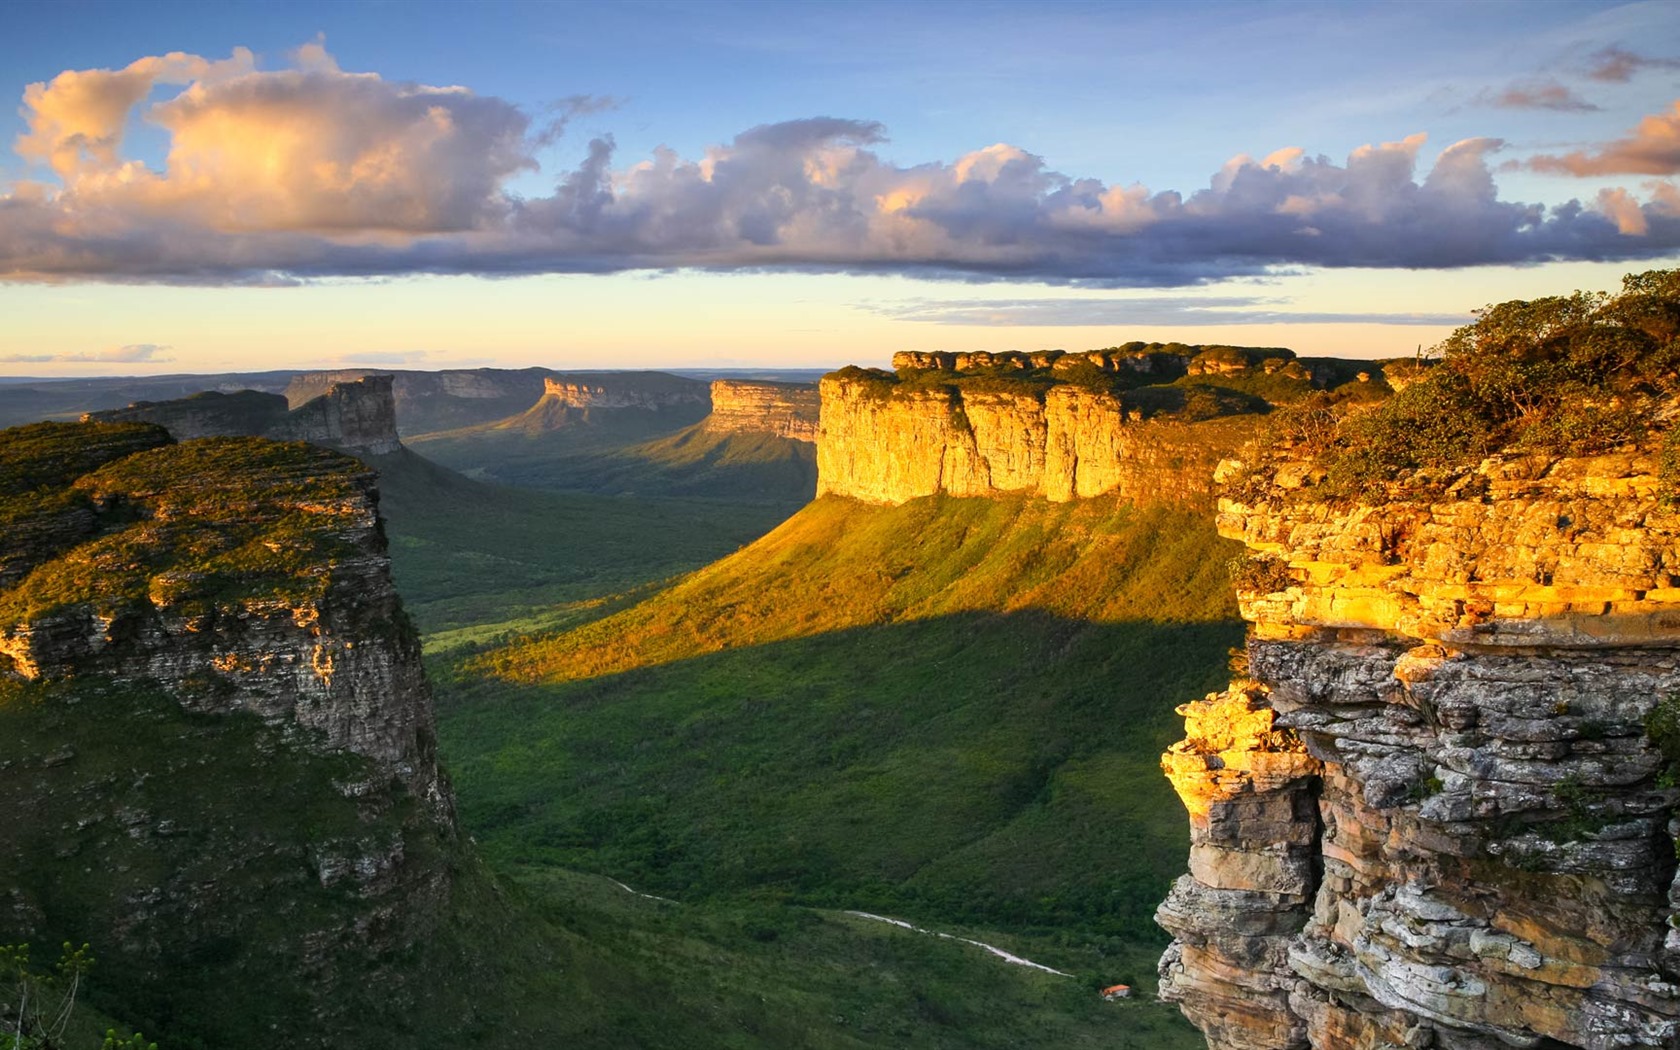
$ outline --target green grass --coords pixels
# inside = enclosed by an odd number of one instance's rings
[[[1058,505],[1032,500],[923,500],[887,509],[836,499],[819,501],[758,543],[637,606],[575,629],[440,665],[440,742],[455,774],[464,819],[495,864],[592,870],[680,900],[781,902],[892,913],[908,919],[1006,931],[1048,965],[1151,985],[1152,961],[1165,941],[1149,917],[1185,860],[1184,814],[1157,768],[1159,752],[1180,733],[1172,708],[1221,684],[1226,650],[1242,638],[1224,578],[1229,546],[1193,516],[1096,500]]]
[[[447,649],[596,617],[631,595],[738,550],[786,518],[791,508],[710,500],[636,499],[546,492],[474,482],[408,451],[369,460],[380,471],[381,511],[386,520],[394,579],[429,649]]]

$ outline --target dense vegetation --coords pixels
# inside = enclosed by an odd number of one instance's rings
[[[965,367],[906,367],[893,371],[848,366],[833,374],[863,395],[878,398],[929,396],[954,400],[970,394],[997,394],[1043,398],[1052,387],[1067,385],[1114,397],[1128,414],[1141,418],[1163,418],[1194,422],[1235,415],[1262,413],[1311,397],[1315,391],[1334,391],[1337,398],[1379,396],[1389,391],[1379,375],[1360,378],[1363,363],[1329,358],[1299,359],[1289,349],[1133,341],[1115,347],[1075,354],[1063,353],[979,355],[981,363],[966,363]]]
[[[740,549],[781,522],[791,511],[780,505],[692,499],[627,498],[526,489],[476,482],[406,451],[372,460],[380,475],[380,508],[386,520],[394,578],[430,649],[443,649],[595,618],[647,589]]]
[[[1680,390],[1680,269],[1627,275],[1618,294],[1582,292],[1487,306],[1474,323],[1458,329],[1436,349],[1437,363],[1373,410],[1326,416],[1327,404],[1306,405],[1284,421],[1284,434],[1298,453],[1314,454],[1327,472],[1322,494],[1371,500],[1384,498],[1394,484],[1422,470],[1439,478],[1500,450],[1578,456],[1635,447],[1655,436]]]
[[[709,431],[699,423],[705,406],[679,406],[656,410],[628,409],[587,410],[540,404],[523,415],[495,423],[411,439],[415,448],[427,457],[470,476],[504,484],[597,495],[649,498],[694,498],[771,505],[781,508],[782,517],[808,500],[815,492],[814,445],[766,434],[726,434]]]
[[[1171,708],[1218,685],[1228,647],[1240,639],[1223,570],[1228,553],[1207,524],[1177,511],[1131,509],[1105,499],[1058,505],[1031,500],[928,499],[890,509],[822,499],[762,541],[637,606],[594,623],[454,663],[440,688],[440,734],[460,791],[464,818],[496,864],[597,871],[682,901],[859,907],[969,930],[1092,981],[1130,979],[1146,986],[1163,938],[1149,917],[1184,858],[1183,815],[1155,763],[1178,729]]]

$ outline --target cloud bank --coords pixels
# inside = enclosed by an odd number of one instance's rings
[[[15,182],[0,197],[0,280],[280,284],[319,277],[416,273],[514,274],[688,268],[886,271],[979,280],[1003,278],[1108,287],[1186,285],[1298,266],[1436,268],[1552,259],[1643,259],[1680,249],[1680,209],[1665,189],[1643,202],[1628,192],[1553,208],[1499,200],[1487,159],[1504,145],[1486,137],[1453,143],[1420,173],[1424,135],[1357,149],[1341,163],[1291,147],[1261,158],[1237,155],[1195,192],[1161,191],[1065,175],[1020,147],[999,143],[951,160],[901,167],[876,153],[886,131],[877,123],[820,116],[752,128],[692,159],[662,149],[637,164],[619,165],[611,136],[593,139],[581,164],[557,178],[551,195],[525,199],[507,189],[512,175],[536,169],[535,151],[558,134],[568,115],[610,107],[610,100],[571,99],[542,127],[505,100],[341,70],[320,44],[310,44],[283,70],[259,70],[248,50],[217,61],[181,53],[141,59],[120,70],[68,71],[24,91],[20,156],[55,173],[53,180]],[[169,149],[160,170],[124,155],[124,131],[135,114],[167,133]],[[1666,123],[1576,165],[1607,165],[1662,133]],[[1674,170],[1659,144],[1646,166],[1597,169],[1648,173]]]

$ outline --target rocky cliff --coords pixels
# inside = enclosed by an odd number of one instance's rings
[[[1219,528],[1255,552],[1237,577],[1242,612],[1252,625],[1247,676],[1225,693],[1183,707],[1187,734],[1162,760],[1191,817],[1192,858],[1157,918],[1177,938],[1161,963],[1162,988],[1219,1050],[1318,1048],[1672,1047],[1680,1033],[1680,934],[1676,934],[1675,766],[1680,735],[1680,514],[1660,497],[1655,458],[1619,453],[1585,458],[1505,455],[1463,472],[1441,496],[1399,496],[1373,508],[1300,498],[1305,465],[1281,465],[1272,488],[1220,504]]]
[[[811,443],[817,442],[820,412],[820,398],[816,387],[806,384],[719,379],[712,382],[710,388],[711,412],[701,425],[707,430],[716,433],[766,434]]]
[[[417,642],[391,582],[371,471],[354,459],[319,447],[244,437],[175,443],[156,425],[47,423],[0,433],[0,771],[0,943],[96,943],[102,1008],[185,1045],[239,1045],[242,1033],[282,1026],[298,1046],[401,1044],[393,1028],[423,993],[411,962],[444,920],[460,850],[449,791],[437,767],[430,696]]]
[[[548,370],[540,368],[512,369],[481,368],[432,371],[355,369],[298,373],[284,390],[290,405],[295,408],[327,393],[334,384],[351,382],[375,375],[392,375],[398,432],[405,436],[436,432],[491,422],[525,411],[542,396]]]
[[[547,376],[544,381],[544,398],[570,409],[630,409],[657,410],[683,406],[706,405],[709,395],[708,385],[700,381],[658,372],[617,372],[613,373],[578,373]]]
[[[153,423],[164,428],[178,441],[213,436],[262,436],[277,440],[301,440],[361,455],[386,455],[401,448],[397,430],[392,376],[384,375],[334,382],[317,396],[289,411],[286,397],[254,391],[232,393],[206,392],[180,399],[161,402],[137,402],[124,408],[84,414],[83,422],[121,423],[126,422]]]
[[[1215,466],[1253,433],[1253,416],[1195,422],[1144,419],[1117,394],[1074,385],[969,387],[948,384],[924,387],[887,383],[872,375],[837,373],[820,381],[821,424],[817,450],[818,494],[836,494],[878,503],[895,503],[939,493],[963,496],[1026,494],[1061,501],[1110,493],[1138,502],[1166,501],[1212,509]]]

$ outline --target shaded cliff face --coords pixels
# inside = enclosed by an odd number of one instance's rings
[[[816,387],[804,384],[735,380],[714,380],[710,387],[711,414],[701,423],[708,432],[730,434],[765,434],[810,443],[817,442],[820,413],[820,397]]]
[[[294,377],[285,391],[290,405],[295,408],[327,393],[336,384],[356,381],[374,375],[391,375],[398,431],[405,436],[433,432],[486,423],[523,412],[543,396],[546,368],[512,369],[484,368],[436,371],[374,370],[358,369],[303,373]]]
[[[821,429],[817,451],[819,495],[836,494],[879,503],[895,503],[939,493],[961,496],[1025,494],[1061,501],[1113,493],[1136,503],[1168,502],[1212,508],[1215,466],[1253,434],[1253,419],[1240,418],[1191,423],[1137,420],[1129,415],[1119,395],[1063,384],[1041,390],[970,390],[953,387],[884,391],[879,383],[832,375],[821,380]]]
[[[638,409],[651,410],[705,404],[708,399],[708,385],[700,381],[658,372],[622,372],[615,373],[552,375],[544,379],[544,395],[569,408],[584,409]]]
[[[163,426],[179,442],[204,437],[262,436],[277,440],[306,441],[356,454],[385,455],[400,449],[391,375],[335,382],[321,394],[289,411],[285,397],[254,391],[226,394],[207,392],[171,401],[134,403],[125,408],[84,414],[82,421],[104,423],[137,422]]]
[[[211,436],[257,436],[282,423],[288,412],[286,399],[280,395],[251,390],[230,393],[206,391],[183,398],[163,402],[139,401],[120,409],[97,411],[83,416],[84,420],[112,423],[131,422],[150,423],[162,426],[178,441]]]
[[[40,489],[5,493],[19,509],[57,504],[75,523],[47,536],[42,530],[8,529],[1,558],[10,587],[0,594],[0,674],[27,681],[61,681],[89,675],[166,683],[189,710],[217,713],[248,710],[271,722],[291,722],[316,732],[323,746],[348,750],[385,765],[442,814],[448,810],[436,769],[428,689],[419,662],[418,643],[394,589],[376,509],[374,475],[358,462],[324,449],[249,438],[207,439],[177,446],[157,433],[117,427],[107,463],[78,463],[50,495]],[[108,424],[49,425],[43,443],[99,442]]]
[[[1268,493],[1247,503],[1222,502],[1219,528],[1257,553],[1238,579],[1242,610],[1252,625],[1248,681],[1185,710],[1188,735],[1162,762],[1191,815],[1192,860],[1158,917],[1178,940],[1162,961],[1163,989],[1219,1048],[1442,1046],[1666,1047],[1680,1035],[1680,939],[1670,927],[1677,906],[1673,771],[1658,741],[1673,741],[1680,696],[1680,515],[1659,498],[1654,459],[1619,453],[1589,458],[1511,457],[1488,459],[1440,497],[1345,508]],[[1282,466],[1276,477],[1297,485],[1305,466]]]
[[[299,1046],[374,1045],[421,992],[406,959],[443,922],[458,851],[451,796],[437,769],[430,693],[421,668],[418,640],[392,587],[371,473],[357,461],[325,449],[253,438],[213,438],[176,445],[155,425],[45,424],[0,433],[0,771],[0,943],[90,941],[101,958],[95,1001],[147,1031],[211,1045],[237,1045],[243,1032],[283,1024]]]

